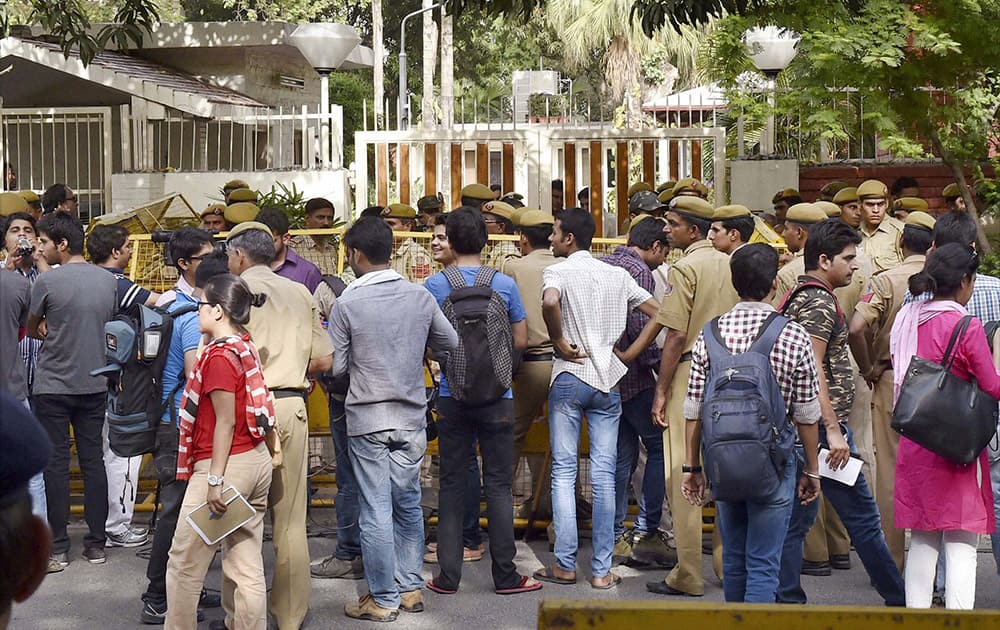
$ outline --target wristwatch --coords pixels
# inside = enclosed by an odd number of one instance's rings
[[[208,486],[213,487],[217,487],[222,485],[224,481],[224,476],[217,476],[210,473],[207,478],[207,482]]]

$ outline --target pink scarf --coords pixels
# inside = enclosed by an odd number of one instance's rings
[[[950,300],[916,302],[904,305],[897,314],[890,335],[890,351],[894,372],[894,406],[898,397],[911,360],[917,354],[918,340],[918,327],[938,315],[948,312],[957,312],[964,316],[968,314],[967,309],[958,303]]]

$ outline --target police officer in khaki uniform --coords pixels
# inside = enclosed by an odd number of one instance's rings
[[[423,231],[432,232],[436,218],[441,214],[443,207],[443,197],[441,193],[433,195],[428,195],[420,198],[417,202],[417,207],[419,222],[423,227]]]
[[[720,206],[715,211],[708,237],[715,249],[731,256],[736,250],[752,241],[756,229],[752,213],[748,207],[738,204]]]
[[[841,214],[841,208],[831,201],[819,200],[812,203],[825,212],[828,218],[839,218]]]
[[[858,196],[856,187],[847,187],[840,190],[835,194],[832,202],[840,207],[841,211],[840,218],[846,223],[857,229],[860,228],[862,218],[860,200]]]
[[[699,179],[692,177],[688,177],[677,181],[672,190],[672,197],[685,196],[692,196],[699,197],[706,200],[710,191]]]
[[[888,204],[888,190],[883,182],[876,180],[867,180],[858,187],[857,192],[862,208],[862,219],[860,228],[863,241],[862,248],[873,264],[876,273],[899,265],[903,260],[897,244],[903,227],[902,222],[887,216]]]
[[[905,224],[907,216],[912,212],[919,211],[925,213],[929,213],[928,203],[924,200],[916,197],[901,197],[893,201],[891,213],[892,217],[897,219]]]
[[[243,180],[237,179],[228,181],[224,184],[222,190],[225,204],[228,205],[230,202],[230,195],[234,190],[241,189],[249,189],[249,184]]]
[[[819,200],[822,201],[833,202],[833,199],[837,192],[849,186],[849,184],[838,180],[829,182],[822,187],[819,192]]]
[[[488,235],[514,235],[514,226],[512,219],[515,209],[507,203],[500,201],[486,201],[481,209],[487,228]],[[489,251],[484,264],[500,271],[506,262],[521,256],[521,252],[513,240],[492,240],[488,241]]]
[[[41,217],[43,209],[42,209],[40,196],[32,190],[22,190],[17,193],[27,202],[29,208],[28,212],[37,219]]]
[[[670,267],[667,287],[656,322],[667,329],[652,412],[654,422],[665,429],[663,436],[667,493],[672,512],[678,562],[665,581],[646,584],[649,591],[661,594],[703,595],[701,510],[687,502],[681,494],[686,447],[685,422],[682,407],[687,392],[691,348],[705,323],[731,309],[739,300],[732,283],[728,256],[714,249],[706,237],[715,212],[711,204],[697,196],[680,195],[673,198],[666,213],[668,238],[671,246],[684,250],[684,256]],[[715,545],[716,572],[721,575],[721,545]]]
[[[941,195],[944,199],[946,204],[945,208],[938,209],[938,215],[946,213],[950,211],[957,212],[966,212],[966,206],[965,201],[961,194],[961,192],[957,183],[949,183],[942,191]]]
[[[850,345],[864,379],[873,386],[873,428],[877,477],[876,496],[886,540],[898,568],[902,571],[905,554],[904,541],[906,531],[893,527],[895,466],[899,437],[891,428],[894,382],[889,350],[890,331],[907,293],[909,277],[923,270],[926,259],[926,253],[932,244],[935,219],[924,211],[915,211],[908,214],[901,239],[904,262],[899,266],[876,274],[871,278],[850,322]]]
[[[238,188],[230,192],[227,197],[227,205],[231,205],[237,203],[252,203],[256,204],[258,201],[258,196],[257,192],[246,187]]]
[[[276,464],[268,500],[273,516],[273,541],[276,558],[274,579],[270,595],[269,609],[281,630],[298,630],[308,610],[311,585],[309,551],[306,537],[308,452],[308,425],[305,402],[309,387],[308,376],[327,371],[332,367],[332,343],[321,325],[315,302],[305,286],[274,274],[269,266],[274,256],[273,238],[265,225],[253,221],[242,223],[231,231],[227,239],[230,271],[242,277],[253,292],[267,294],[264,306],[253,309],[246,327],[259,351],[265,380],[274,398],[277,437],[280,441],[281,459]],[[224,604],[233,601],[233,584],[224,578],[222,595]]]
[[[776,279],[775,308],[779,305],[785,295],[790,289],[798,284],[798,277],[805,274],[803,253],[808,236],[808,231],[811,226],[827,219],[826,213],[813,203],[800,203],[792,206],[788,209],[782,233],[783,239],[793,258],[779,269]]]
[[[462,188],[460,193],[462,205],[480,209],[485,202],[494,200],[495,195],[489,187],[475,182]]]
[[[419,244],[411,237],[407,236],[392,257],[391,268],[404,277],[414,282],[421,284],[430,276],[434,268],[433,259],[424,247]],[[381,217],[393,232],[413,232],[416,228],[417,211],[411,206],[400,203],[391,204],[381,212]]]
[[[254,221],[259,212],[259,208],[256,204],[249,202],[237,202],[225,207],[223,214],[226,230],[231,230],[236,226],[242,223]]]
[[[199,227],[205,230],[217,232],[225,231],[227,228],[225,217],[225,213],[227,206],[224,204],[211,204],[206,209],[201,212],[201,223]]]
[[[548,240],[554,224],[553,215],[535,209],[517,213],[520,251],[521,257],[507,259],[500,271],[513,278],[517,286],[525,309],[528,332],[528,342],[513,383],[514,397],[514,469],[518,464],[522,455],[527,435],[534,421],[543,415],[544,407],[548,397],[552,366],[553,349],[542,314],[542,275],[544,269],[557,262],[550,249]],[[527,518],[534,509],[536,519],[551,515],[551,496],[546,486],[540,496],[534,495],[520,515]],[[543,473],[543,463],[540,457],[528,457],[532,493],[536,492]]]

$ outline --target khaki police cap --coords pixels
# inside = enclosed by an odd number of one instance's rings
[[[857,194],[859,199],[874,198],[884,198],[887,196],[888,192],[887,186],[882,182],[877,180],[867,180],[857,187]]]
[[[249,188],[249,184],[242,180],[238,179],[234,179],[225,183],[222,189],[230,191],[236,189]]]
[[[437,195],[430,195],[422,197],[417,201],[417,209],[421,211],[440,210],[443,206],[443,197],[439,194]]]
[[[225,220],[235,224],[238,224],[254,220],[261,209],[256,204],[248,202],[237,202],[226,207],[224,214]]]
[[[849,187],[848,183],[841,181],[832,181],[824,185],[819,191],[821,195],[833,197],[838,192],[843,189]]]
[[[520,226],[520,219],[525,213],[534,209],[529,207],[522,206],[514,209],[511,215],[510,219],[515,226]]]
[[[394,203],[385,208],[381,213],[382,218],[416,219],[417,215],[417,212],[411,205],[400,203]]]
[[[19,194],[15,192],[5,192],[0,194],[0,216],[8,216],[20,212],[27,212],[29,208],[28,202]]]
[[[550,225],[554,225],[555,220],[554,216],[541,210],[535,209],[528,209],[524,212],[519,214],[519,227],[532,227]]]
[[[936,219],[926,212],[918,210],[909,213],[904,222],[906,226],[911,226],[929,230],[933,230],[936,223]]]
[[[825,211],[812,203],[799,203],[791,206],[788,210],[786,216],[786,221],[809,225],[825,221],[828,217]]]
[[[705,220],[712,221],[715,210],[710,203],[700,197],[688,196],[679,196],[672,199],[669,204],[669,210],[688,215]]]
[[[258,196],[256,192],[248,188],[239,188],[241,189],[236,189],[229,193],[228,199],[229,203],[247,202],[256,203],[258,199]]]
[[[627,193],[627,197],[630,199],[636,193],[640,191],[653,191],[653,187],[649,184],[645,182],[635,182],[628,188]]]
[[[213,215],[224,216],[225,214],[226,208],[225,204],[218,203],[216,204],[211,204],[204,210],[200,214],[201,217],[204,217],[208,215]]]
[[[841,206],[848,203],[860,201],[857,192],[857,188],[849,186],[840,190],[834,195],[833,202],[834,203]]]
[[[507,203],[497,200],[484,203],[480,212],[492,214],[510,220],[511,220],[515,208]]]
[[[723,220],[749,216],[753,215],[751,211],[747,206],[737,204],[722,206],[716,209],[713,216],[713,220]]]
[[[942,197],[947,198],[957,198],[961,196],[961,192],[957,183],[949,183],[942,191]]]
[[[673,188],[677,181],[671,180],[660,183],[655,189],[655,192],[658,194],[662,193],[668,190],[672,191]]]
[[[512,191],[508,191],[501,195],[500,199],[511,198],[515,199],[519,201],[523,201],[524,197],[525,196],[520,193]]]
[[[31,190],[22,190],[17,193],[29,204],[32,204],[40,202],[40,198],[38,194]]]
[[[925,200],[915,197],[902,197],[893,201],[893,210],[899,209],[906,210],[910,212],[919,211],[926,212],[929,208],[928,204]]]
[[[710,190],[699,180],[696,178],[690,177],[679,180],[674,186],[672,190],[674,197],[683,192],[694,192],[701,196],[707,196]]]
[[[799,193],[796,189],[792,188],[787,188],[777,192],[772,199],[772,204],[776,204],[783,200],[786,200],[791,198],[800,197]]]
[[[658,194],[658,199],[661,204],[667,205],[674,196],[672,188],[669,188],[662,191]]]
[[[494,199],[494,192],[487,186],[477,183],[465,186],[461,190],[461,197],[469,198],[471,199],[488,201]]]
[[[821,200],[812,203],[825,212],[828,217],[839,217],[841,213],[841,208],[837,205],[829,201]]]
[[[631,232],[633,228],[644,220],[654,218],[652,215],[646,214],[639,214],[629,221],[627,228],[627,232]]]
[[[226,240],[229,241],[234,237],[242,233],[253,230],[259,230],[264,232],[269,236],[273,238],[273,234],[269,227],[262,223],[255,221],[246,221],[233,228],[228,234]]]

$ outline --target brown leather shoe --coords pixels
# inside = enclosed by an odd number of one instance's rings
[[[400,610],[410,613],[419,613],[424,611],[424,604],[422,598],[422,594],[420,590],[414,590],[412,591],[400,593]]]
[[[387,609],[377,605],[373,598],[370,594],[366,594],[355,604],[347,604],[345,607],[345,613],[348,617],[370,621],[381,622],[391,622],[396,620],[399,613],[399,609]]]

